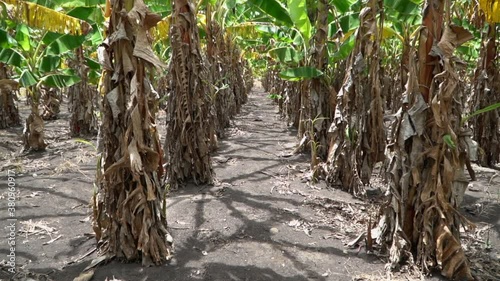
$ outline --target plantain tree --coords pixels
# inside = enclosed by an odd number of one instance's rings
[[[311,120],[309,126],[309,137],[311,144],[311,168],[315,169],[319,162],[326,160],[328,145],[328,131],[332,118],[333,104],[335,97],[328,80],[323,76],[310,79],[310,88],[311,90],[309,102],[310,113],[308,115]],[[326,74],[328,66],[328,48],[327,44],[328,34],[328,18],[330,6],[327,0],[318,0],[316,8],[316,30],[313,39],[313,45],[314,51],[311,55],[311,65],[322,72]]]
[[[214,96],[210,98],[213,102],[216,119],[215,129],[218,137],[222,137],[224,133],[224,129],[229,126],[231,117],[237,113],[235,98],[229,86],[232,75],[230,67],[230,60],[228,47],[224,35],[224,28],[220,24],[217,16],[221,14],[224,9],[220,2],[214,7],[209,1],[206,6],[206,55],[207,59],[210,64],[210,70],[216,90],[213,92]]]
[[[482,0],[479,5],[485,14],[486,24],[486,30],[483,34],[479,60],[474,75],[472,97],[471,96],[472,111],[475,116],[470,121],[474,134],[474,138],[478,143],[480,149],[479,158],[479,163],[484,166],[493,167],[500,162],[500,109],[498,111],[500,98],[500,74],[499,65],[500,61],[498,53],[498,22],[500,22],[500,2]]]
[[[429,0],[424,3],[422,25],[418,33],[418,50],[412,45],[408,62],[408,77],[400,111],[392,143],[388,148],[390,156],[389,175],[390,193],[388,205],[382,207],[383,218],[381,222],[382,235],[377,238],[388,245],[391,263],[395,266],[402,260],[414,261],[425,273],[437,267],[444,276],[453,280],[473,280],[467,259],[461,246],[460,237],[460,226],[468,223],[458,210],[468,182],[464,174],[464,166],[468,156],[463,145],[467,136],[461,122],[462,108],[463,84],[455,68],[454,52],[457,47],[472,38],[471,34],[460,26],[451,24],[450,0]]]
[[[167,117],[167,128],[165,145],[166,171],[166,177],[171,186],[175,187],[180,182],[192,180],[196,183],[210,183],[213,177],[213,173],[209,151],[216,145],[214,141],[215,131],[214,114],[210,113],[211,105],[210,99],[213,95],[213,90],[210,73],[201,54],[195,7],[191,0],[174,0],[172,4],[172,11],[170,37],[172,56],[169,71],[171,92],[168,100]]]
[[[91,28],[86,22],[37,4],[18,0],[1,0],[0,5],[0,11],[6,16],[1,18],[7,40],[0,48],[0,61],[14,67],[17,73],[20,86],[26,87],[27,99],[31,107],[31,111],[25,123],[24,136],[24,150],[43,150],[46,146],[44,138],[44,124],[40,111],[40,103],[42,99],[42,87],[59,88],[69,87],[81,80],[72,70],[67,68],[63,69],[61,56],[84,42],[85,36]],[[48,107],[42,107],[42,110],[51,109]],[[10,36],[9,30],[13,32]]]
[[[96,86],[91,84],[89,76],[91,69],[87,66],[83,45],[75,50],[75,57],[69,64],[77,70],[81,80],[79,83],[68,88],[69,107],[71,112],[71,117],[69,123],[70,133],[72,136],[91,135],[96,134],[98,127],[98,121],[96,111],[95,101],[96,101],[98,92]]]
[[[98,94],[98,85],[101,72],[101,67],[95,60],[96,51],[99,45],[103,40],[104,15],[102,9],[96,4],[106,1],[98,0],[91,1],[81,0],[64,3],[60,4],[67,10],[66,14],[80,19],[90,23],[92,27],[92,30],[87,37],[87,41],[75,49],[68,60],[68,65],[72,68],[76,70],[81,80],[79,83],[68,88],[67,92],[68,100],[68,107],[71,114],[69,123],[70,135],[77,136],[92,135],[96,133],[98,128],[98,116],[97,112]]]
[[[330,129],[332,133],[328,161],[329,166],[327,179],[331,184],[340,186],[350,193],[359,195],[364,192],[363,186],[369,183],[374,165],[378,162],[384,160],[385,136],[383,121],[383,108],[381,94],[380,61],[380,46],[382,38],[382,30],[383,16],[382,1],[370,0],[360,14],[360,25],[356,32],[354,48],[348,60],[347,72],[337,98],[334,118]]]
[[[243,57],[238,43],[244,41],[237,38],[245,35],[244,28],[240,28],[238,18],[244,18],[246,9],[244,5],[237,6],[236,1],[212,1],[214,4],[208,1],[205,8],[206,24],[205,30],[206,34],[205,38],[206,44],[206,56],[213,82],[214,91],[211,99],[216,122],[215,126],[218,137],[224,137],[224,129],[229,126],[231,118],[235,116],[240,110],[242,105],[247,101],[247,95],[250,90],[252,83],[252,77],[248,77],[249,69],[246,65],[246,61]]]
[[[0,129],[6,128],[20,124],[20,118],[18,109],[15,102],[16,98],[15,93],[18,90],[19,84],[17,81],[10,79],[6,65],[0,61]]]
[[[162,161],[162,152],[152,107],[156,103],[147,74],[152,67],[164,67],[163,63],[154,55],[149,38],[149,30],[161,20],[160,16],[151,12],[142,0],[117,0],[108,2],[107,11],[110,15],[106,38],[99,52],[104,71],[103,78],[102,122],[101,129],[103,151],[97,176],[99,189],[94,196],[94,207],[93,226],[102,251],[113,257],[124,258],[128,260],[142,260],[142,265],[159,264],[171,257],[172,237],[168,234],[165,207],[165,191],[162,187],[163,166]]]

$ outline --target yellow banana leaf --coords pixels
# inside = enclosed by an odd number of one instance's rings
[[[347,40],[356,32],[357,28],[353,28],[355,29],[352,29],[345,33],[341,39],[340,37],[340,42],[343,43]]]
[[[152,35],[153,33],[155,42],[164,40],[169,38],[169,32],[171,16],[169,15],[158,22],[156,26],[151,29],[151,33]]]
[[[386,26],[383,27],[382,38],[385,39],[391,38],[393,37],[397,38],[402,41],[404,40],[403,38],[397,31],[390,27]],[[357,28],[349,30],[347,33],[343,34],[345,35],[340,39],[341,44],[342,43],[349,39],[350,36],[353,35]]]
[[[479,0],[479,2],[481,10],[485,13],[487,21],[491,23],[500,23],[500,0]]]
[[[231,35],[237,35],[242,37],[243,38],[252,39],[256,39],[260,37],[261,37],[261,35],[257,29],[258,26],[262,25],[262,23],[250,22],[246,22],[226,27],[226,32]]]
[[[395,37],[399,39],[400,41],[404,41],[404,39],[397,31],[390,27],[384,25],[383,28],[383,39],[392,38],[390,37]]]
[[[79,35],[86,34],[91,30],[91,26],[87,22],[64,14],[34,3],[17,0],[0,0],[2,2],[6,4],[7,9],[7,13],[13,20],[21,22],[31,27],[62,34],[66,34]]]
[[[151,34],[155,35],[154,36],[154,41],[156,42],[164,40],[169,38],[169,31],[171,19],[171,15],[169,15],[158,22],[156,26],[151,29]],[[206,16],[202,14],[198,14],[197,16],[198,24],[203,28],[205,28],[206,22]]]

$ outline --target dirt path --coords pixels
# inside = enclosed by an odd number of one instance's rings
[[[133,281],[156,280],[183,281],[194,280],[241,281],[268,280],[330,280],[335,281],[368,280],[385,280],[384,260],[356,246],[351,248],[345,246],[366,228],[368,210],[376,208],[337,190],[328,189],[322,184],[313,185],[305,180],[308,169],[308,158],[304,155],[289,156],[296,143],[296,132],[290,130],[277,114],[277,109],[257,81],[253,93],[227,133],[227,137],[219,142],[219,149],[213,158],[217,179],[216,186],[189,186],[171,193],[168,199],[167,217],[176,247],[175,259],[171,264],[158,267],[144,268],[139,264],[123,264],[115,261],[97,268],[92,280],[122,280]],[[95,253],[85,256],[96,248],[89,220],[89,205],[95,168],[95,153],[91,147],[63,136],[57,128],[67,127],[65,120],[48,124],[50,147],[46,154],[8,159],[2,170],[17,169],[16,181],[20,198],[17,211],[18,229],[23,227],[18,242],[17,259],[18,265],[25,265],[30,271],[48,275],[52,280],[71,281],[96,257]],[[0,254],[5,257],[8,253],[4,238],[0,243]],[[8,143],[2,153],[7,153],[19,144]],[[17,128],[9,132],[11,139],[20,133]],[[8,280],[4,272],[0,271],[0,280]],[[491,223],[499,225],[497,215]],[[1,198],[2,210],[6,200]],[[7,214],[1,213],[2,222]]]

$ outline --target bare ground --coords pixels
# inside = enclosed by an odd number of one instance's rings
[[[257,82],[253,93],[239,115],[227,131],[227,138],[219,141],[219,149],[212,159],[218,182],[213,186],[188,185],[171,193],[168,199],[167,218],[175,243],[175,259],[169,264],[156,267],[144,268],[139,264],[114,261],[96,268],[92,280],[122,280],[133,281],[156,280],[275,280],[336,280],[442,280],[438,277],[418,278],[408,273],[389,276],[384,269],[386,262],[384,255],[366,253],[363,240],[352,247],[346,246],[366,229],[369,215],[377,212],[377,198],[357,199],[343,192],[328,188],[322,183],[313,184],[308,179],[308,155],[290,155],[296,143],[296,132],[289,129],[277,113],[277,109]],[[96,163],[96,153],[93,147],[70,138],[67,130],[69,115],[65,107],[59,120],[47,122],[46,130],[49,147],[45,153],[20,155],[22,127],[0,131],[0,164],[2,176],[0,189],[1,223],[0,260],[8,260],[7,201],[7,174],[14,171],[17,194],[15,219],[17,219],[16,260],[18,273],[13,280],[73,280],[97,257],[95,241],[89,219]],[[500,172],[475,166],[478,181],[472,184],[467,192],[462,212],[477,225],[476,230],[462,235],[478,280],[500,280]],[[376,177],[370,192],[376,195],[384,183]],[[9,280],[12,276],[4,265],[0,271],[0,280]],[[21,104],[22,112],[26,116],[27,108]]]

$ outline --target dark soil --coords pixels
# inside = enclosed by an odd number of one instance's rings
[[[296,132],[288,128],[280,118],[276,107],[257,82],[248,102],[227,132],[226,138],[219,141],[219,149],[212,159],[218,182],[213,186],[188,185],[171,193],[168,199],[167,215],[170,229],[175,241],[175,259],[168,265],[145,268],[139,264],[115,261],[96,267],[92,280],[122,280],[133,281],[156,280],[243,280],[333,280],[337,281],[364,280],[442,280],[437,277],[416,278],[408,273],[388,275],[385,270],[386,258],[382,255],[366,253],[363,240],[352,247],[346,246],[366,229],[369,216],[377,212],[377,198],[357,199],[343,192],[328,188],[322,182],[314,184],[309,179],[308,155],[303,154],[291,155],[297,142]],[[47,122],[46,129],[48,148],[46,152],[20,155],[22,127],[0,131],[0,164],[1,170],[0,205],[2,225],[7,226],[7,173],[15,173],[17,196],[15,217],[17,221],[16,258],[19,273],[14,280],[73,280],[97,257],[96,244],[90,222],[90,200],[92,196],[97,154],[92,146],[69,137],[68,128],[69,113],[63,107],[59,120]],[[464,233],[464,242],[476,273],[487,271],[500,262],[500,175],[496,171],[475,166],[478,179],[468,190],[462,212],[477,224],[476,232]],[[8,230],[1,227],[0,260],[8,260]],[[380,179],[375,178],[370,194],[379,194],[384,187]],[[0,272],[0,280],[7,280],[11,277],[4,267]],[[21,104],[23,118],[27,116],[27,108]],[[481,280],[500,280],[500,274],[493,277]]]

